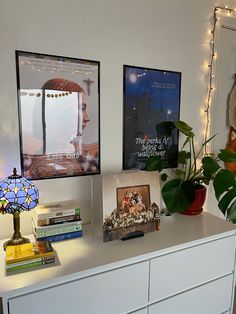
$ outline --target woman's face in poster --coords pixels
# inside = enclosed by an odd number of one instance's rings
[[[84,93],[82,93],[82,130],[84,130],[84,128],[88,125],[86,124],[90,121],[89,116],[87,110],[87,108],[86,97]]]

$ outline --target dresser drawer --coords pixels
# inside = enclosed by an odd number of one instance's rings
[[[21,313],[28,314],[41,314],[46,311],[46,313],[69,314],[96,314],[100,313],[105,314],[118,314],[131,311],[148,303],[148,262],[141,262],[136,264],[117,269],[68,283],[36,292],[12,299],[10,299],[9,304],[10,314],[17,314]]]
[[[158,303],[151,305],[149,309],[149,314],[175,314],[179,313],[184,314],[211,314],[230,313],[232,288],[233,284],[233,275],[227,276],[209,283],[190,290],[162,301]]]
[[[235,243],[235,237],[233,236],[192,247],[158,257],[151,260],[150,271],[150,301],[153,302],[194,287],[198,285],[211,280],[232,272],[234,269]]]

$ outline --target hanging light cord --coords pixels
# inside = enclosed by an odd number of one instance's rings
[[[216,31],[217,21],[219,20],[217,16],[219,10],[224,10],[222,11],[228,12],[229,15],[236,12],[235,10],[227,7],[221,7],[219,6],[214,8],[213,23],[213,27],[211,31],[211,40],[210,44],[211,48],[210,53],[210,58],[208,66],[209,70],[208,86],[207,93],[207,99],[205,108],[204,112],[206,116],[206,122],[204,136],[204,141],[208,140],[209,129],[210,125],[210,107],[212,95],[213,89],[214,91],[213,83],[213,79],[214,75],[213,70],[213,65],[215,57],[215,47]],[[206,145],[205,148],[205,154],[208,154],[207,147]]]

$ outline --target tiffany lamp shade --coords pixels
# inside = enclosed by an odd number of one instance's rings
[[[0,213],[4,214],[8,213],[13,215],[14,234],[10,240],[4,243],[4,249],[10,245],[16,245],[30,242],[29,239],[22,237],[20,231],[20,213],[23,211],[29,211],[37,206],[38,202],[39,196],[38,190],[34,184],[26,179],[17,174],[16,168],[13,169],[13,174],[1,182],[0,183]]]

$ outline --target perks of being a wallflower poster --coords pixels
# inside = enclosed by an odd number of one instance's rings
[[[96,174],[100,172],[99,116],[99,70],[100,66],[98,61],[94,61],[48,55],[28,52],[16,51],[16,55],[20,135],[21,163],[23,176],[32,179],[39,179]]]
[[[123,169],[144,169],[147,159],[151,156],[159,156],[164,160],[166,168],[177,166],[178,142],[178,134],[175,130],[170,134],[162,126],[162,122],[167,121],[174,121],[179,120],[181,83],[181,72],[176,72],[139,67],[127,65],[124,65],[124,94],[123,125],[124,129],[123,140]]]

